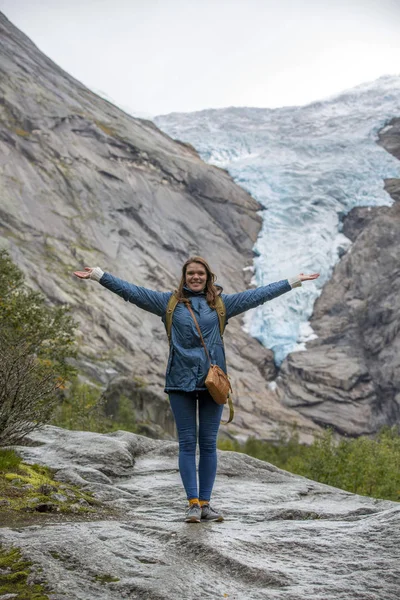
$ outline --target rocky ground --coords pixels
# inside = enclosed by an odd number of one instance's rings
[[[400,504],[358,496],[284,472],[268,464],[238,453],[219,452],[219,471],[213,500],[226,516],[224,523],[185,524],[182,520],[185,508],[185,500],[177,469],[177,443],[155,440],[124,432],[105,435],[47,427],[30,438],[33,445],[17,449],[26,461],[46,464],[56,470],[55,480],[78,486],[95,497],[115,515],[111,518],[60,522],[59,516],[39,515],[36,524],[0,528],[0,543],[7,547],[11,544],[18,546],[36,565],[52,590],[49,595],[50,600],[105,600],[127,598],[154,600],[195,600],[199,598],[241,600],[351,600],[397,600],[400,587],[399,561],[400,557]]]

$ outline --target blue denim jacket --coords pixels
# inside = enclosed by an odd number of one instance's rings
[[[197,330],[191,314],[184,304],[178,302],[173,315],[170,349],[166,373],[165,391],[192,391],[205,389],[205,379],[209,368],[209,364]],[[218,316],[215,310],[210,308],[203,292],[193,292],[186,288],[190,300],[213,364],[216,364],[226,372],[226,362],[223,342],[220,334]],[[130,302],[143,309],[160,316],[165,324],[166,309],[172,292],[158,292],[129,283],[105,272],[100,281],[103,286]],[[234,294],[221,294],[226,308],[227,321],[233,317],[287,292],[292,289],[289,281],[285,279],[268,285]]]

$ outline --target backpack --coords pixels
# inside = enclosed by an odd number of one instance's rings
[[[174,292],[169,300],[166,312],[165,325],[169,342],[171,345],[171,337],[172,323],[173,313],[178,303],[178,300]],[[225,328],[226,322],[226,310],[225,305],[221,297],[217,295],[216,300],[216,308],[218,315],[220,334],[222,340]],[[233,420],[234,412],[231,395],[229,394],[228,398],[229,410],[229,418],[225,424],[229,423]]]

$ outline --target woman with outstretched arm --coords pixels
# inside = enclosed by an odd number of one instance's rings
[[[217,365],[226,373],[225,353],[216,306],[218,295],[222,299],[226,313],[226,323],[231,318],[302,285],[302,281],[313,280],[319,277],[319,273],[308,275],[302,273],[295,278],[282,280],[268,285],[232,294],[224,294],[221,287],[215,284],[216,278],[205,259],[196,255],[188,259],[182,267],[182,277],[176,292],[160,292],[134,285],[103,271],[98,266],[73,273],[80,279],[94,279],[106,288],[139,307],[160,316],[165,324],[167,308],[172,295],[176,295],[177,303],[173,312],[170,336],[170,349],[166,373],[165,391],[169,396],[170,403],[177,427],[179,446],[179,469],[189,504],[184,520],[189,523],[212,520],[223,521],[223,514],[209,506],[217,468],[216,442],[223,406],[215,402],[205,386],[205,380],[210,364],[201,341],[197,328],[188,307],[194,312],[212,363]],[[199,418],[198,439],[200,455],[198,470],[198,483],[196,471],[197,419],[197,404]]]

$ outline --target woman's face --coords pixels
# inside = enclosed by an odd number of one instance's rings
[[[186,287],[192,291],[198,292],[203,291],[206,285],[207,279],[207,273],[205,267],[201,263],[191,262],[186,268],[185,283]]]

